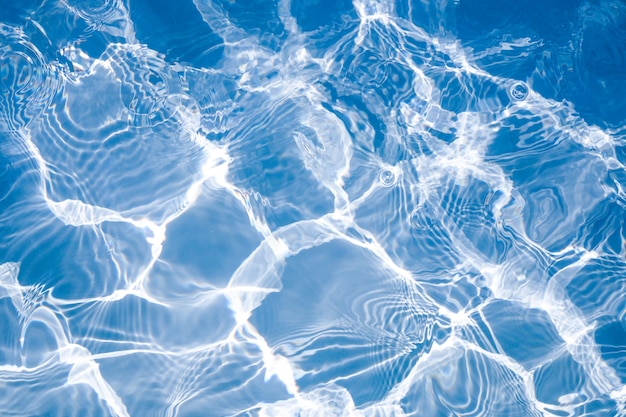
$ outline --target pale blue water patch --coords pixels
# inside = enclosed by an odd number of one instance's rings
[[[258,0],[252,1],[36,0],[0,3],[0,412],[1,416],[626,416],[625,168],[626,112],[626,7],[622,1],[498,1]]]

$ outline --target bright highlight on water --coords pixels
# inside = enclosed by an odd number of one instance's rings
[[[626,4],[620,0],[529,1],[455,0],[156,0],[3,0],[0,7],[0,416],[203,416],[433,416],[626,416]]]

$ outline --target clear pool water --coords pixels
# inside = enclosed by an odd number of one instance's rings
[[[626,4],[622,0],[75,0],[1,0],[0,9],[0,416],[380,416],[625,416],[626,409]]]

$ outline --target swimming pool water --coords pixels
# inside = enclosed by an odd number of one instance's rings
[[[626,408],[626,5],[622,0],[524,1],[496,0],[155,0],[2,0],[0,14],[0,416],[505,416],[625,416]]]

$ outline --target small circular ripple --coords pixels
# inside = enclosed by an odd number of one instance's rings
[[[182,93],[182,84],[180,78],[164,61],[156,52],[141,46],[133,45],[110,51],[108,58],[116,74],[122,83],[122,100],[136,126],[148,127],[157,125],[173,117],[179,106],[172,98]]]
[[[389,169],[384,169],[380,171],[379,176],[379,180],[383,186],[387,187],[391,187],[395,185],[397,181],[397,176],[396,174],[393,170]]]
[[[521,82],[515,82],[509,89],[510,98],[514,101],[524,101],[528,96],[529,92],[529,88],[525,83]]]
[[[47,108],[56,91],[58,79],[57,74],[49,65],[41,53],[18,28],[0,24],[0,130],[13,131],[21,129]]]
[[[119,18],[119,3],[115,0],[64,0],[63,3],[75,14],[96,26],[114,21]]]
[[[437,223],[436,213],[434,211],[429,205],[422,205],[415,208],[411,211],[409,220],[411,228],[420,231],[427,231],[433,229]]]

